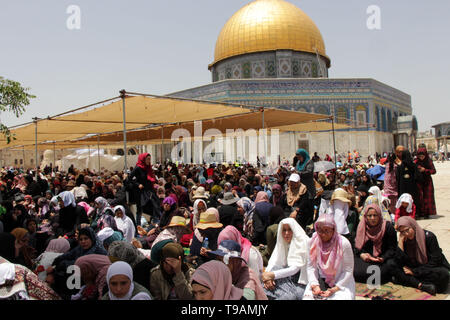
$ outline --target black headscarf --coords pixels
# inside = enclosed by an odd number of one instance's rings
[[[0,256],[7,260],[11,262],[14,262],[15,258],[15,238],[12,234],[8,233],[0,233]]]

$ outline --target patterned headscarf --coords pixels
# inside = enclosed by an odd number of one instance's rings
[[[332,215],[324,213],[318,219],[315,224],[315,230],[322,227],[331,227],[334,229],[332,238],[328,242],[324,243],[317,232],[314,233],[311,240],[310,255],[310,259],[313,265],[320,267],[320,268],[326,277],[325,281],[329,286],[333,287],[335,283],[335,278],[338,267],[340,266],[343,258],[343,246],[341,237],[337,231],[337,227]]]

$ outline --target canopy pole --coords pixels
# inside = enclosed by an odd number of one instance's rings
[[[25,150],[23,145],[23,161],[22,166],[23,164],[23,169],[25,169]]]
[[[37,181],[38,175],[38,159],[37,142],[37,117],[33,118],[35,125],[35,158],[36,170],[35,175]]]
[[[266,134],[264,132],[265,127],[264,120],[264,108],[262,108],[262,124],[263,134],[264,142],[263,140],[264,146],[264,163],[267,164],[267,158],[266,141]]]
[[[160,165],[162,165],[163,161],[162,162],[163,158],[163,145],[164,135],[163,126],[161,126],[161,145],[160,160]]]
[[[52,170],[53,170],[53,172],[56,167],[56,155],[55,144],[55,140],[53,143],[53,148],[54,154],[53,161],[54,159]]]
[[[97,147],[98,151],[98,173],[100,173],[100,150],[99,146],[100,138],[98,134],[97,137],[97,145],[98,149]]]
[[[336,154],[335,137],[334,119],[334,116],[331,117],[332,121],[332,125],[333,139],[333,147],[334,157],[335,169],[337,169],[337,163]]]
[[[124,89],[120,91],[120,95],[122,99],[123,105],[123,132],[124,152],[124,170],[126,173],[127,169],[127,147],[126,128],[126,117],[125,102],[126,92]]]

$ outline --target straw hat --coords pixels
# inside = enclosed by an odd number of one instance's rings
[[[206,191],[204,187],[198,187],[194,194],[193,199],[208,199],[209,197],[207,193],[206,195]]]
[[[222,228],[224,224],[217,222],[216,215],[213,213],[215,212],[207,211],[200,214],[200,219],[199,223],[195,227],[202,230],[209,228]]]
[[[349,198],[349,194],[344,190],[339,188],[340,189],[336,189],[333,193],[330,201],[331,205],[334,201],[335,200],[339,200],[348,203],[350,206],[352,202]]]
[[[164,228],[175,227],[187,227],[186,220],[184,217],[178,216],[172,216],[170,223]]]

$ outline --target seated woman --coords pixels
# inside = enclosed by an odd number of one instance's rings
[[[222,230],[223,224],[219,222],[219,213],[217,209],[213,208],[208,208],[205,212],[200,215],[200,222],[196,225],[192,242],[190,248],[190,256],[197,256],[198,258],[197,262],[199,265],[205,262],[212,260],[212,258],[208,256],[207,252],[216,250],[218,246],[217,241],[219,235]],[[208,244],[206,249],[203,245],[206,245],[205,240],[208,239]]]
[[[381,284],[391,281],[392,274],[390,270],[389,260],[394,258],[397,246],[397,236],[394,227],[392,223],[383,219],[381,210],[377,205],[373,204],[366,207],[364,215],[358,226],[356,237],[354,267],[354,277],[357,282],[366,283],[373,272],[369,272],[368,268],[373,265],[379,266],[381,273]]]
[[[280,221],[286,218],[285,214],[281,206],[274,206],[271,210],[269,216],[269,225],[266,231],[267,245],[260,248],[262,249],[261,255],[263,259],[263,266],[267,266],[269,260],[272,254],[276,244],[277,240],[278,225]]]
[[[108,269],[106,277],[108,288],[108,292],[103,296],[102,300],[152,300],[150,293],[147,289],[136,282],[133,281],[133,271],[131,267],[128,263],[121,261],[117,261],[110,265]]]
[[[27,230],[23,228],[16,228],[10,232],[16,238],[15,245],[15,259],[16,263],[20,264],[32,270],[34,269],[34,263],[33,261],[36,257],[36,250],[29,245],[29,234]]]
[[[227,265],[232,275],[232,282],[234,286],[243,289],[243,296],[248,300],[268,300],[261,284],[259,276],[250,268],[241,256],[241,246],[236,242],[232,240],[224,240],[220,242],[217,250],[209,253],[215,256],[217,260],[221,261]]]
[[[123,261],[127,263],[131,266],[133,273],[133,277],[134,281],[145,287],[148,290],[150,290],[150,273],[151,269],[157,265],[150,260],[146,258],[136,247],[129,243],[124,241],[115,241],[108,247],[108,254],[109,258],[113,263],[117,261]]]
[[[197,268],[192,277],[192,283],[191,281],[192,290],[195,300],[246,300],[243,296],[243,290],[234,286],[232,283],[232,276],[228,267],[224,263],[214,260],[203,264],[198,268]]]
[[[406,216],[398,218],[397,225],[397,230],[400,234],[397,251],[392,265],[395,282],[405,286],[416,288],[434,295],[437,293],[442,293],[446,291],[449,281],[449,274],[450,266],[439,245],[436,237],[432,232],[422,229],[413,218]]]
[[[122,232],[126,242],[132,243],[131,242],[135,235],[135,231],[136,229],[134,225],[132,220],[126,215],[126,211],[124,207],[120,205],[116,205],[118,206],[114,207],[115,219],[117,226],[118,229]]]
[[[180,243],[181,239],[186,234],[191,233],[186,224],[186,218],[179,216],[173,216],[169,224],[164,227],[162,231],[156,238],[153,242],[152,248],[159,242],[164,240],[171,239],[175,242]]]
[[[399,198],[395,206],[396,207],[395,216],[395,222],[397,222],[400,217],[405,216],[409,216],[415,219],[416,211],[416,206],[411,195],[407,193],[403,193]]]
[[[154,262],[159,262],[159,265],[152,269],[150,275],[150,291],[153,297],[157,300],[192,300],[193,298],[190,282],[194,269],[189,267],[184,261],[184,250],[180,244],[167,240],[166,244],[152,248],[152,253]]]
[[[308,242],[309,238],[294,218],[286,218],[281,220],[278,226],[277,240],[275,248],[269,261],[266,270],[262,275],[262,279],[267,297],[271,300],[301,300],[307,283]]]
[[[220,243],[225,240],[232,240],[236,242],[240,245],[242,257],[248,265],[256,274],[258,279],[263,270],[263,261],[260,253],[257,248],[253,247],[251,242],[246,238],[244,238],[238,230],[233,226],[229,225],[223,229],[220,233],[216,242]]]
[[[80,273],[83,286],[80,289],[78,293],[72,296],[71,300],[101,300],[104,294],[105,289],[107,289],[106,277],[108,269],[111,264],[111,262],[106,255],[90,254],[79,258],[75,261],[75,265],[80,268]]]
[[[364,207],[362,211],[360,213],[360,219],[362,219],[364,214],[365,210],[366,207],[372,204],[376,204],[381,210],[383,219],[387,221],[392,221],[388,208],[389,207],[384,204],[384,198],[382,195],[380,188],[376,186],[372,186],[369,190],[369,195],[366,199],[364,203]]]
[[[58,239],[54,239],[50,241],[44,253],[41,254],[36,260],[36,264],[35,271],[41,281],[46,281],[47,275],[46,271],[54,262],[55,258],[69,251],[70,249],[70,245],[69,241],[64,238],[60,238]],[[48,282],[53,283],[51,280]]]
[[[347,224],[347,220],[349,212],[349,209],[352,204],[349,194],[342,188],[338,188],[333,192],[331,200],[330,199],[330,204],[326,212],[328,214],[332,215],[336,225],[336,231],[340,234],[344,236],[348,239],[350,238],[350,231]]]
[[[355,300],[355,283],[353,275],[354,260],[352,248],[350,242],[343,236],[338,233],[336,224],[333,217],[328,214],[322,214],[316,222],[315,227],[316,231],[310,241],[310,246],[308,266],[308,284],[303,297],[304,300],[322,299],[335,300]]]
[[[112,242],[117,241],[125,241],[124,237],[121,231],[115,231],[111,228],[110,227],[106,227],[99,231],[97,235],[98,238],[102,244],[106,251],[108,251],[109,246]]]

